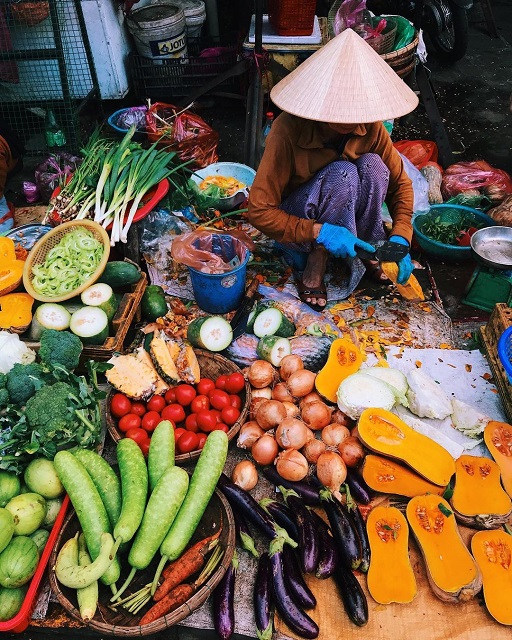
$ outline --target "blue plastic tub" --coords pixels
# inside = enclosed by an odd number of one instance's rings
[[[247,249],[244,258],[241,264],[230,271],[217,274],[207,274],[188,266],[191,282],[196,302],[200,308],[208,313],[217,314],[225,314],[238,308],[242,301],[245,291],[247,264],[251,253]],[[226,255],[224,250],[224,259],[227,263],[236,256],[233,248],[232,255]],[[220,245],[213,245],[213,251],[218,255],[223,255]],[[226,240],[226,236],[214,236],[221,243]]]

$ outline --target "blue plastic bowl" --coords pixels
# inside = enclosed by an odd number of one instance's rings
[[[433,220],[439,218],[442,223],[450,224],[457,223],[464,221],[468,227],[473,226],[480,228],[496,225],[491,218],[481,211],[468,207],[460,205],[444,204],[432,205],[430,209],[427,213],[416,216],[412,222],[416,241],[424,252],[440,259],[452,261],[460,261],[467,260],[472,258],[472,253],[471,246],[457,246],[445,244],[437,241],[431,238],[427,235],[423,231],[427,224]]]
[[[124,113],[130,110],[132,108],[124,108],[119,110],[118,110],[110,115],[107,120],[108,124],[117,135],[122,138],[128,131],[128,129],[122,128],[116,124],[120,116]],[[138,130],[134,133],[133,140],[135,141],[142,142],[146,139],[147,135],[145,130]],[[140,106],[142,107],[135,107],[138,109],[142,109],[147,110],[147,107]]]
[[[509,382],[512,383],[512,327],[508,327],[502,334],[498,342],[498,354],[501,362],[507,374]]]

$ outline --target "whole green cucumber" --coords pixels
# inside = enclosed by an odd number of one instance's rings
[[[161,555],[166,557],[172,562],[180,557],[194,533],[214,491],[225,464],[228,448],[228,438],[225,432],[219,430],[210,433],[199,458],[191,479],[186,497],[175,519],[160,548]]]
[[[101,534],[110,533],[111,529],[108,516],[100,496],[92,480],[84,466],[71,452],[64,450],[55,454],[54,463],[57,474],[67,493],[75,510],[84,534],[89,552],[94,561],[98,556],[101,548]],[[116,557],[113,562],[101,578],[102,582],[106,585],[114,584],[119,578],[120,572],[120,566]]]
[[[185,498],[189,484],[189,477],[187,472],[179,467],[169,467],[162,475],[151,495],[142,520],[129,554],[128,561],[131,566],[138,569],[145,569],[150,563],[161,544],[173,522]]]
[[[81,617],[83,621],[87,623],[94,617],[97,607],[99,593],[98,586],[98,582],[94,581],[88,586],[83,588],[77,589],[77,600]],[[91,564],[91,559],[88,553],[83,532],[78,539],[78,563],[82,566],[86,566]]]
[[[90,476],[104,504],[112,529],[118,521],[121,511],[121,487],[119,479],[107,461],[95,452],[87,449],[78,449],[74,454],[77,459],[82,463]]]
[[[163,420],[157,426],[152,435],[151,440],[148,457],[148,469],[150,490],[153,491],[163,473],[170,467],[174,466],[175,462],[175,442],[174,431],[171,421]]]
[[[122,502],[121,513],[115,526],[113,534],[117,544],[131,540],[139,527],[143,517],[147,499],[148,489],[148,473],[144,457],[139,446],[131,438],[123,438],[117,445],[116,452],[121,480]]]

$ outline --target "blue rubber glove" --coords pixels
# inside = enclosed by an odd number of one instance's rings
[[[324,223],[317,238],[317,242],[322,245],[331,253],[336,257],[343,258],[352,257],[356,257],[355,247],[359,247],[369,252],[374,253],[375,249],[372,245],[360,240],[346,228],[341,226]]]
[[[397,283],[402,285],[406,284],[410,277],[414,268],[412,262],[411,258],[409,254],[408,254],[398,262],[398,274]],[[401,236],[396,235],[392,235],[388,240],[410,247],[409,243],[406,239]]]

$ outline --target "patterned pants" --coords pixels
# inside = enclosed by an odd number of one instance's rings
[[[281,204],[283,211],[301,218],[313,219],[320,223],[329,223],[345,227],[361,239],[369,242],[382,240],[386,238],[381,216],[381,209],[387,192],[389,177],[389,171],[379,155],[369,153],[363,155],[353,162],[347,161],[334,161],[319,171],[314,177],[291,193]],[[286,243],[284,247],[305,252],[311,251],[312,243]]]

